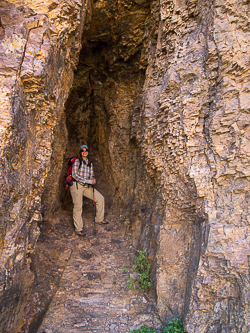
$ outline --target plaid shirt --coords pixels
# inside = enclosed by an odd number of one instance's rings
[[[80,160],[78,159],[76,159],[72,167],[72,177],[78,182],[83,185],[84,184],[92,184],[92,179],[94,176],[94,174],[92,162],[90,167],[88,167],[88,158],[86,162],[83,159],[82,162],[80,169],[79,170]]]

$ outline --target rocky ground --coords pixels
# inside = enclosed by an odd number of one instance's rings
[[[86,237],[77,236],[73,230],[71,213],[59,213],[49,223],[51,230],[49,238],[44,242],[41,236],[38,246],[41,252],[48,251],[51,260],[51,264],[57,272],[60,282],[58,287],[54,291],[54,297],[37,333],[45,333],[106,332],[114,333],[129,332],[140,327],[145,324],[160,330],[161,324],[153,301],[150,296],[139,291],[132,291],[126,287],[126,279],[127,273],[122,269],[122,265],[132,269],[135,251],[133,247],[129,232],[128,224],[122,216],[116,216],[109,213],[108,218],[110,224],[105,226],[99,225],[94,226],[93,220],[94,214],[94,208],[91,202],[84,202],[84,218]]]

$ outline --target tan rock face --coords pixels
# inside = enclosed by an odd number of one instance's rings
[[[2,312],[5,320],[1,325],[14,332],[23,322],[22,314],[34,277],[30,270],[30,257],[40,233],[38,225],[49,212],[54,211],[62,204],[65,209],[70,202],[61,189],[66,158],[77,154],[81,143],[88,143],[95,163],[97,176],[103,174],[107,180],[98,185],[105,194],[110,193],[107,203],[131,218],[135,246],[148,249],[154,282],[154,294],[161,317],[166,320],[176,316],[186,318],[187,332],[247,332],[249,305],[249,218],[248,209],[250,145],[249,140],[249,1],[182,2],[178,1],[96,1],[92,4],[86,0],[27,1],[0,1],[0,85],[1,193],[0,280]],[[20,294],[19,300],[9,303],[10,296]],[[18,315],[9,319],[14,310]]]
[[[0,71],[1,79],[1,169],[1,261],[1,315],[4,319],[1,323],[1,331],[14,332],[16,328],[22,321],[22,313],[29,290],[34,277],[29,268],[29,255],[33,250],[40,232],[37,224],[41,219],[41,198],[44,182],[50,168],[52,148],[60,139],[60,149],[66,140],[65,124],[61,127],[60,137],[54,138],[55,131],[60,122],[63,112],[63,106],[72,82],[73,70],[76,66],[81,45],[81,36],[88,12],[88,3],[79,1],[63,1],[57,2],[51,7],[51,2],[34,1],[22,2],[15,2],[1,1],[0,11],[1,21],[1,49],[0,59],[1,67]],[[61,148],[57,156],[58,161],[62,160],[63,151]],[[56,165],[55,170],[60,169],[60,165]],[[14,310],[17,316],[12,316]],[[13,302],[8,302],[11,297]]]
[[[249,323],[247,318],[249,291],[248,279],[249,231],[248,204],[249,180],[249,158],[246,147],[250,147],[248,137],[249,126],[239,127],[242,119],[249,119],[249,105],[250,97],[247,83],[249,74],[247,53],[249,49],[248,41],[249,30],[246,26],[249,19],[248,3],[216,2],[207,7],[196,2],[190,2],[186,5],[174,2],[162,2],[160,9],[161,17],[157,46],[147,69],[143,100],[145,105],[141,114],[143,133],[140,137],[142,142],[142,151],[160,175],[163,199],[165,203],[165,217],[159,233],[159,246],[157,252],[157,285],[158,305],[162,315],[168,317],[182,313],[187,314],[187,332],[212,332],[220,327],[222,331],[248,331]],[[244,96],[242,104],[240,96]]]

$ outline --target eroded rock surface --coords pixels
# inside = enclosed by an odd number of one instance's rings
[[[249,215],[248,204],[249,182],[249,104],[250,98],[248,86],[249,76],[248,56],[249,48],[249,30],[246,26],[249,19],[249,4],[245,2],[224,2],[219,1],[202,3],[195,1],[184,3],[168,1],[160,5],[161,20],[157,44],[147,69],[143,100],[145,105],[140,116],[142,133],[138,137],[141,142],[142,150],[148,160],[147,169],[156,169],[159,176],[161,192],[165,203],[165,216],[158,238],[159,247],[157,253],[157,285],[158,305],[162,315],[171,316],[180,313],[187,314],[187,332],[215,332],[213,330],[249,332],[248,312],[249,286],[248,276],[249,272]]]
[[[80,1],[69,1],[49,2],[33,1],[0,1],[1,31],[0,64],[1,86],[0,92],[1,98],[1,126],[0,130],[1,150],[0,154],[1,160],[1,209],[0,268],[1,312],[0,331],[5,332],[13,332],[19,329],[23,321],[23,311],[34,277],[30,269],[30,257],[40,233],[38,223],[42,220],[41,199],[45,180],[51,165],[52,143],[57,148],[56,161],[53,168],[57,174],[61,167],[63,152],[63,147],[67,139],[66,127],[63,121],[63,107],[72,83],[73,75],[73,70],[76,66],[81,45],[81,36],[83,28],[89,15],[88,2]],[[57,184],[53,181],[51,187]]]
[[[103,177],[98,185],[107,198],[107,207],[130,218],[133,246],[148,249],[154,283],[152,290],[162,321],[178,316],[186,320],[187,332],[249,332],[249,177],[250,173],[249,112],[249,1],[146,1],[142,0],[96,1],[91,3],[86,0],[24,1],[0,1],[0,33],[1,117],[0,121],[1,159],[1,187],[0,282],[1,312],[0,327],[3,332],[28,331],[48,305],[38,292],[36,300],[29,297],[37,281],[36,273],[39,266],[39,258],[33,255],[38,237],[45,242],[49,228],[38,228],[52,212],[56,212],[61,205],[70,212],[70,199],[63,191],[62,182],[67,158],[78,153],[79,145],[85,142],[91,147],[97,175]],[[52,298],[60,275],[59,267],[50,291]],[[29,312],[32,302],[36,305],[33,313]]]
[[[84,205],[84,230],[87,234],[84,238],[77,236],[70,227],[71,215],[67,214],[62,215],[61,222],[64,226],[63,230],[69,229],[65,234],[55,227],[52,237],[57,241],[58,236],[64,239],[65,246],[71,253],[62,273],[60,284],[42,324],[37,333],[51,332],[55,333],[84,332],[110,332],[114,333],[129,332],[135,329],[140,329],[142,325],[156,328],[160,331],[162,324],[152,298],[149,294],[145,294],[137,289],[133,291],[126,287],[128,273],[123,270],[123,265],[127,268],[132,276],[133,257],[135,253],[132,245],[127,222],[121,217],[109,214],[110,225],[102,226],[93,224],[93,207],[92,203],[88,206]],[[55,262],[56,266],[65,261],[59,259]]]

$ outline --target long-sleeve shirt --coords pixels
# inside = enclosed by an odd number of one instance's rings
[[[92,162],[89,167],[89,162],[87,159],[86,163],[83,159],[82,162],[80,169],[79,170],[80,160],[78,159],[76,159],[72,167],[72,175],[73,179],[83,185],[84,184],[92,184],[92,179],[94,176],[94,175],[93,167]]]

